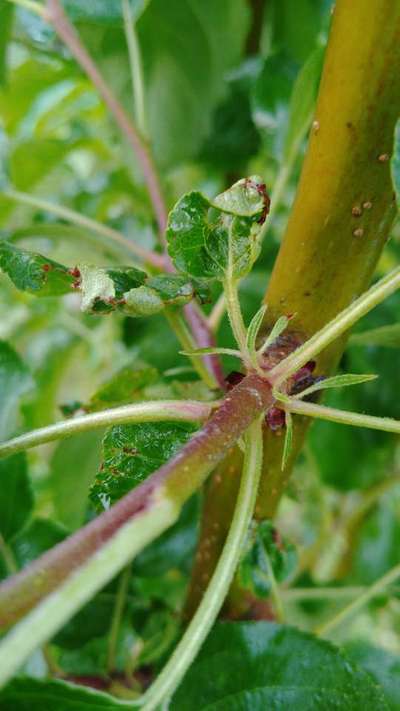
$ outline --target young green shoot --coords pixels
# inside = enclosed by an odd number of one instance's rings
[[[79,433],[113,425],[163,421],[200,421],[206,419],[211,413],[214,404],[187,400],[172,400],[168,401],[147,401],[108,409],[88,414],[81,415],[34,430],[0,443],[0,458],[56,440],[66,438]]]
[[[371,381],[376,379],[378,376],[374,374],[344,374],[330,377],[319,381],[294,396],[295,399],[300,399],[313,393],[321,390],[340,387],[346,387]]]
[[[362,594],[354,600],[331,619],[316,628],[315,633],[324,636],[330,633],[350,617],[356,613],[373,598],[395,582],[400,576],[400,564],[397,564],[381,577]]]
[[[268,376],[275,388],[286,380],[308,361],[312,359],[332,342],[342,335],[362,317],[393,293],[400,288],[400,267],[397,267],[370,288],[301,346],[269,371]]]
[[[286,466],[292,449],[293,431],[293,420],[290,411],[286,411],[285,424],[285,437],[283,451],[282,455],[281,470],[283,471]]]
[[[297,399],[284,400],[285,409],[293,414],[297,414],[352,426],[361,427],[400,434],[400,421],[388,418],[374,416],[337,409],[330,407],[302,401]]]
[[[267,338],[259,349],[257,354],[260,356],[264,354],[270,346],[274,344],[277,339],[283,332],[287,327],[290,319],[286,316],[281,316],[276,322],[273,327]]]
[[[143,711],[154,711],[163,700],[170,698],[178,686],[185,673],[193,661],[211,629],[222,606],[234,575],[243,548],[254,509],[261,470],[262,458],[262,441],[261,418],[257,418],[247,431],[245,438],[245,454],[243,472],[236,506],[227,538],[222,553],[208,587],[198,608],[183,636],[166,665],[154,683],[140,700]]]

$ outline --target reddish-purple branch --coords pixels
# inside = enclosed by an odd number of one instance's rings
[[[118,125],[130,144],[141,166],[158,224],[161,242],[166,248],[165,232],[167,221],[167,212],[157,171],[150,152],[137,131],[133,123],[103,77],[94,61],[82,43],[58,0],[47,0],[46,11],[46,17],[62,40],[98,90]],[[199,347],[209,347],[214,345],[213,337],[204,319],[192,304],[185,310],[186,316]],[[204,361],[208,370],[219,385],[223,388],[223,376],[221,367],[217,356],[205,356]],[[168,271],[174,270],[166,254],[164,267]]]
[[[177,455],[117,503],[77,532],[42,556],[18,574],[9,578],[0,585],[0,627],[8,626],[19,619],[43,598],[51,592],[113,536],[123,524],[141,511],[151,509],[155,494],[163,495],[179,504],[183,503],[203,482],[256,417],[271,406],[273,399],[269,382],[253,374],[246,377],[224,399],[221,405],[204,426],[182,449]]]
[[[192,332],[195,338],[199,348],[205,348],[214,347],[216,343],[215,339],[207,323],[204,313],[199,309],[195,303],[189,303],[184,308],[185,316]],[[203,361],[208,371],[222,390],[226,389],[224,377],[219,357],[216,355],[203,355]]]
[[[160,235],[163,240],[167,222],[167,213],[158,176],[151,156],[132,122],[122,106],[104,79],[92,58],[81,42],[78,35],[70,22],[58,0],[47,0],[46,17],[65,44],[98,90],[118,125],[130,144],[141,166],[153,206],[159,228]]]

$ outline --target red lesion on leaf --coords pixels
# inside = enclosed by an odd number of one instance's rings
[[[264,223],[268,214],[269,214],[270,210],[271,201],[267,191],[265,183],[256,186],[258,192],[263,198],[263,203],[264,205],[263,210],[259,219],[257,222],[260,224]]]
[[[74,278],[74,282],[72,284],[72,288],[76,289],[80,288],[81,280],[81,273],[77,266],[73,268],[68,269],[68,274]]]
[[[44,272],[48,272],[52,270],[53,268],[51,264],[50,263],[46,263],[42,265],[42,269]]]

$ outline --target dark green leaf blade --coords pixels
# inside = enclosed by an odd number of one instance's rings
[[[366,669],[376,680],[382,687],[385,693],[389,707],[391,711],[398,711],[400,708],[400,656],[394,654],[384,649],[373,646],[369,643],[360,641],[351,643],[346,646],[346,653],[360,666]]]
[[[266,622],[220,624],[214,629],[172,701],[171,711],[202,711],[264,711],[272,708],[276,711],[323,711],[377,711],[389,711],[382,690],[367,673],[359,669],[338,649],[329,643],[293,628]]]
[[[90,497],[98,508],[107,508],[150,475],[154,471],[171,458],[190,437],[196,428],[193,424],[182,423],[161,422],[114,426],[107,431],[103,441],[103,463],[92,487]]]
[[[143,364],[132,362],[116,371],[111,377],[106,380],[92,396],[89,402],[85,406],[85,411],[95,411],[132,402],[142,397],[143,389],[150,385],[154,384],[159,378],[159,374],[156,368]]]
[[[397,206],[400,211],[400,119],[396,123],[394,138],[394,146],[393,153],[391,161],[391,171],[393,184],[396,197]]]
[[[20,568],[25,566],[38,557],[47,550],[60,542],[67,536],[68,532],[65,528],[51,519],[39,518],[34,518],[23,530],[15,536],[12,542],[12,548],[16,562]]]
[[[6,439],[16,428],[18,414],[21,397],[26,393],[30,391],[33,385],[33,381],[28,369],[19,356],[9,344],[4,341],[0,341],[0,390],[1,394],[0,403],[0,439]]]
[[[0,535],[7,541],[11,538],[23,527],[30,515],[34,505],[33,493],[27,471],[26,458],[24,453],[18,453],[0,461]]]
[[[209,229],[206,220],[207,215],[210,205],[209,201],[201,193],[193,191],[183,196],[175,206],[169,215],[167,234],[170,255],[177,269],[197,277],[214,277],[215,273],[209,261],[205,248],[206,233]]]
[[[7,65],[8,45],[10,38],[12,28],[14,12],[14,6],[9,2],[3,2],[0,6],[0,25],[1,29],[0,36],[0,86],[6,82],[7,74]]]
[[[86,687],[73,685],[59,680],[44,680],[23,677],[13,680],[0,694],[0,705],[1,711],[100,711],[116,711],[122,707],[110,696]]]
[[[18,289],[32,293],[39,296],[46,296],[61,295],[71,291],[74,281],[74,277],[66,267],[40,255],[26,250],[20,249],[3,240],[0,244],[0,267],[10,278]]]

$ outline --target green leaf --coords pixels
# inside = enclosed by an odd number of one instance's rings
[[[248,162],[260,147],[261,139],[251,115],[251,108],[249,94],[253,78],[254,70],[259,62],[250,63],[246,61],[232,74],[227,77],[228,81],[227,95],[214,111],[211,129],[200,150],[200,159],[205,162],[207,166],[221,170],[227,173],[232,172],[243,173]]]
[[[130,425],[121,425],[110,428],[105,435],[103,442],[103,463],[91,489],[90,498],[98,508],[107,508],[146,478],[174,455],[187,441],[196,429],[194,425],[185,423],[166,423],[149,423]]]
[[[399,562],[400,536],[400,522],[399,518],[400,494],[398,489],[393,488],[386,495],[380,499],[375,507],[362,523],[357,536],[357,546],[353,553],[352,577],[358,584],[371,585]]]
[[[78,686],[58,680],[42,680],[22,677],[14,680],[5,687],[0,694],[0,702],[2,711],[56,711],[120,711],[121,705],[110,696],[86,687]]]
[[[12,434],[16,427],[18,418],[20,403],[22,396],[31,390],[33,385],[33,380],[26,366],[18,355],[6,341],[0,341],[0,390],[1,394],[0,401],[0,440],[5,439]]]
[[[163,169],[180,164],[197,155],[203,139],[208,132],[214,107],[224,93],[226,73],[239,61],[247,32],[249,15],[246,3],[241,0],[194,0],[184,3],[180,0],[152,0],[138,22],[137,28],[143,59],[146,93],[146,105],[149,118],[149,133],[152,137],[156,159]],[[223,51],[221,51],[221,36],[225,38]]]
[[[0,7],[0,25],[1,29],[0,36],[0,86],[6,82],[7,74],[7,64],[8,46],[10,39],[12,28],[14,12],[14,6],[9,2],[3,2]]]
[[[185,504],[177,522],[139,554],[133,563],[133,570],[134,580],[138,577],[146,578],[164,575],[172,570],[180,569],[188,574],[191,568],[196,547],[200,512],[200,498],[197,493]]]
[[[178,275],[160,275],[147,279],[146,286],[154,290],[162,301],[165,306],[182,306],[189,302],[200,291],[202,301],[207,297],[207,287],[203,284],[199,282],[197,284],[190,281],[186,277]]]
[[[267,309],[267,305],[263,304],[261,307],[253,317],[248,327],[246,341],[249,352],[252,353],[256,350],[256,342],[258,334],[260,328]]]
[[[89,403],[85,405],[85,411],[95,411],[110,407],[129,403],[143,397],[143,389],[147,386],[155,383],[159,377],[158,371],[154,367],[143,365],[134,362],[121,368],[102,384],[90,399]]]
[[[22,568],[37,558],[46,551],[62,541],[68,535],[68,531],[62,526],[51,519],[35,518],[20,532],[13,538],[12,544],[12,548],[18,567]]]
[[[9,276],[18,289],[42,296],[52,296],[61,295],[77,288],[82,294],[81,311],[98,314],[110,312],[121,307],[129,316],[143,316],[155,314],[168,306],[181,306],[189,302],[199,293],[202,300],[207,297],[205,287],[201,280],[190,281],[187,277],[167,274],[149,278],[145,272],[133,267],[125,267],[105,268],[93,265],[81,264],[77,267],[70,269],[39,254],[18,248],[4,240],[0,245],[0,266]]]
[[[349,343],[352,347],[354,345],[361,346],[363,345],[368,346],[382,346],[392,348],[400,348],[400,324],[390,324],[392,325],[383,326],[358,333],[353,334],[350,336]]]
[[[396,124],[394,138],[394,145],[393,154],[391,160],[391,171],[393,184],[396,197],[397,206],[400,211],[400,118]]]
[[[185,277],[178,275],[159,275],[159,276],[147,279],[145,285],[130,290],[124,294],[125,303],[124,310],[129,316],[149,316],[162,311],[165,307],[172,306],[183,306],[193,299],[196,293],[194,285]],[[202,292],[204,295],[204,288]]]
[[[210,204],[218,209],[231,215],[242,217],[252,217],[261,213],[265,206],[266,195],[265,194],[265,186],[262,181],[258,176],[252,176],[248,178],[241,179],[225,191],[209,202]]]
[[[66,650],[79,650],[81,647],[95,638],[106,636],[109,632],[110,626],[110,621],[115,603],[115,596],[111,591],[108,585],[107,590],[98,594],[78,611],[61,629],[54,638],[54,643],[59,647]]]
[[[0,535],[7,541],[15,535],[24,525],[28,519],[32,511],[34,502],[32,489],[27,471],[26,458],[24,453],[20,453],[11,456],[5,459],[0,459]]]
[[[399,711],[400,707],[400,656],[392,653],[384,649],[373,646],[364,641],[347,643],[345,650],[347,655],[356,663],[370,673],[377,683],[381,685],[384,691],[390,711]]]
[[[22,191],[29,192],[33,187],[61,165],[66,156],[74,147],[74,143],[70,143],[66,141],[46,138],[35,137],[24,140],[20,140],[16,144],[11,152],[9,160],[10,168],[10,179],[12,184],[18,189]]]
[[[287,132],[290,96],[296,75],[296,66],[292,60],[288,59],[287,54],[282,52],[268,57],[265,61],[254,84],[251,97],[252,105],[253,119],[259,130],[263,139],[263,147],[269,159],[282,160],[283,148]]]
[[[268,561],[269,559],[276,581],[281,582],[287,578],[294,569],[297,561],[297,555],[294,546],[281,538],[270,520],[264,520],[253,524],[245,552],[239,567],[239,579],[242,586],[250,590],[258,597],[265,598],[269,596],[271,589]]]
[[[284,158],[287,159],[291,152],[298,150],[298,146],[305,136],[311,122],[317,97],[320,77],[322,69],[324,53],[323,49],[319,47],[312,52],[312,53],[304,64],[299,73],[294,84],[290,100],[288,129],[286,134],[284,146]]]
[[[181,198],[169,214],[167,236],[170,256],[178,270],[197,277],[224,279],[227,273],[236,279],[244,276],[250,269],[259,254],[260,246],[258,238],[265,211],[268,207],[268,199],[265,192],[265,186],[261,179],[256,176],[240,180],[234,186],[211,201],[198,192],[188,193]]]
[[[60,442],[56,448],[50,460],[49,497],[53,505],[56,519],[73,531],[83,524],[87,508],[89,489],[94,480],[100,463],[101,453],[101,443],[103,432],[94,431],[79,434]],[[79,460],[79,467],[75,466]]]
[[[18,289],[32,293],[39,296],[46,296],[61,295],[70,292],[75,279],[66,267],[42,256],[16,247],[10,243],[3,240],[0,244],[0,267],[10,278]]]
[[[313,0],[297,0],[296,5],[296,13],[293,13],[293,7],[290,0],[270,0],[265,17],[266,23],[265,32],[268,32],[268,48],[275,50],[283,49],[298,63],[303,63],[318,40],[323,29],[323,22],[329,20],[330,4]]]
[[[375,380],[378,376],[374,374],[344,374],[330,377],[317,382],[299,393],[297,397],[303,397],[317,391],[324,389],[340,387],[345,387]]]
[[[131,316],[151,316],[163,310],[164,304],[156,291],[146,286],[142,286],[131,290],[125,294],[125,304],[124,309],[127,314]]]
[[[284,470],[290,456],[292,450],[293,430],[293,420],[290,412],[288,410],[285,414],[285,437],[283,451],[282,455],[281,470]]]
[[[353,663],[338,649],[329,643],[291,627],[264,622],[218,624],[213,630],[172,701],[171,711],[232,711],[265,711],[270,708],[279,711],[299,710],[304,711],[360,711],[389,711],[382,690],[368,674]]]
[[[59,418],[59,405],[60,389],[68,377],[68,370],[77,354],[80,343],[76,335],[59,326],[38,331],[31,339],[32,367],[36,384],[36,389],[24,402],[23,412],[27,424],[31,429],[44,426]]]

